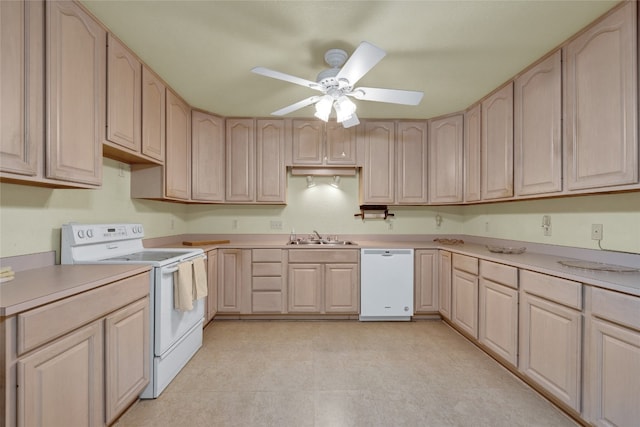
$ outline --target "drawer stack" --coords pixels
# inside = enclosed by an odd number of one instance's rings
[[[252,297],[251,301],[252,313],[284,313],[286,305],[285,279],[284,268],[286,262],[283,258],[285,250],[277,249],[252,249]]]

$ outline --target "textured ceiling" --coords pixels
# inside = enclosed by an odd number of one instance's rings
[[[361,41],[366,40],[385,50],[388,55],[360,81],[358,85],[423,91],[425,95],[420,105],[413,107],[358,101],[358,115],[363,118],[428,118],[464,109],[497,87],[615,5],[616,1],[547,0],[525,1],[272,1],[82,0],[83,4],[194,107],[226,116],[268,116],[271,112],[318,93],[310,89],[250,73],[253,66],[262,66],[311,80],[326,66],[322,57],[328,48],[342,48],[350,54]],[[314,108],[309,107],[292,114],[299,117],[312,117]]]

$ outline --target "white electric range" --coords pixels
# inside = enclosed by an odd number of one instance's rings
[[[204,319],[204,298],[194,302],[192,311],[181,311],[174,309],[173,287],[174,277],[178,264],[205,256],[203,250],[199,248],[188,249],[180,248],[145,248],[143,244],[144,230],[142,224],[86,224],[71,223],[62,225],[61,240],[61,264],[148,264],[152,266],[150,285],[150,343],[152,347],[150,353],[150,383],[141,394],[141,398],[157,398],[166,387],[202,345],[202,330]]]

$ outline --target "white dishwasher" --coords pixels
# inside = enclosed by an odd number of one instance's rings
[[[414,249],[361,249],[361,300],[359,321],[410,321],[413,313]]]

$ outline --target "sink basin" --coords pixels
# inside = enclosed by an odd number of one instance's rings
[[[298,240],[296,241],[291,241],[287,243],[290,245],[303,245],[334,246],[353,245],[357,245],[354,241],[338,240]]]

